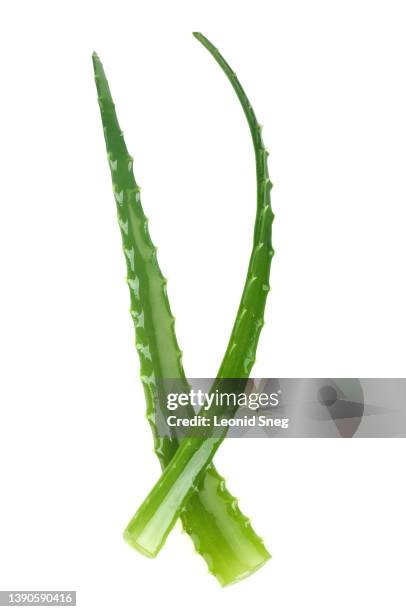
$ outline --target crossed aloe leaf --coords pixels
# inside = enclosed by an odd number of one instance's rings
[[[255,533],[248,518],[240,512],[236,499],[227,490],[224,479],[217,471],[212,462],[213,456],[224,438],[226,431],[221,436],[179,439],[172,430],[166,436],[158,435],[155,419],[156,414],[168,416],[163,380],[178,379],[186,392],[189,388],[174,327],[174,320],[167,296],[166,283],[157,261],[156,248],[150,238],[147,220],[140,201],[140,191],[133,174],[133,159],[129,154],[118,121],[113,101],[103,67],[97,55],[92,55],[98,98],[127,268],[127,280],[130,292],[132,316],[136,334],[136,345],[141,367],[141,378],[145,393],[148,419],[154,439],[154,449],[163,470],[162,475],[130,522],[124,533],[127,542],[145,555],[155,558],[179,516],[185,531],[192,539],[197,551],[205,560],[210,570],[223,586],[230,584],[250,575],[271,558],[261,538]],[[217,49],[201,33],[194,33],[195,38],[208,50],[227,76],[241,104],[251,133],[256,162],[257,206],[252,249],[245,284],[229,342],[214,385],[219,390],[224,379],[247,379],[254,363],[259,336],[264,323],[264,311],[269,288],[269,274],[273,252],[271,236],[273,217],[270,201],[271,184],[267,166],[268,154],[262,141],[261,130],[251,105],[236,75]],[[189,405],[188,412],[194,415],[193,408]]]

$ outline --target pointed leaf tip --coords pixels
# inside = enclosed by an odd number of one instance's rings
[[[92,56],[92,61],[94,66],[99,63],[100,65],[100,59],[96,51],[93,51]]]
[[[205,39],[204,35],[200,32],[196,31],[194,33],[193,31],[193,36],[200,42]]]

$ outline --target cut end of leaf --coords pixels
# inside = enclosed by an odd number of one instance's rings
[[[245,571],[240,573],[236,573],[231,579],[224,579],[224,577],[216,574],[214,574],[216,578],[222,587],[227,587],[237,583],[249,577],[256,572],[261,568],[272,558],[270,554],[266,550],[266,554],[261,561],[255,564],[251,567]]]
[[[139,541],[133,538],[130,531],[126,529],[123,534],[123,538],[128,545],[132,548],[136,550],[145,556],[149,558],[155,558],[157,555],[157,553],[154,554],[149,550],[143,547],[139,542]]]

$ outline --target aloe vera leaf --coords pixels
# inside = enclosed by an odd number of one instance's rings
[[[274,253],[272,246],[272,224],[274,216],[271,208],[270,193],[272,185],[269,178],[267,166],[268,155],[262,140],[261,129],[251,105],[236,75],[217,49],[200,33],[193,34],[212,55],[227,76],[238,97],[245,114],[251,133],[256,163],[257,195],[257,207],[252,250],[241,300],[229,342],[212,391],[221,387],[221,380],[226,378],[241,379],[248,377],[254,362],[260,333],[264,323],[264,310],[269,289],[269,278],[271,261]],[[163,545],[176,520],[193,493],[198,490],[201,476],[224,438],[226,429],[222,435],[215,438],[188,438],[183,440],[171,461],[128,525],[124,533],[125,540],[134,547],[147,552],[151,556],[156,556]]]
[[[103,67],[98,56],[93,54],[93,63],[102,121],[118,214],[118,218],[126,261],[131,303],[131,311],[136,333],[136,344],[141,366],[141,376],[146,398],[148,420],[153,434],[155,451],[163,468],[167,465],[178,447],[176,431],[168,432],[168,436],[158,436],[154,416],[156,409],[167,416],[165,389],[161,387],[163,378],[173,378],[181,382],[185,392],[189,390],[182,363],[182,356],[177,341],[174,328],[174,318],[171,312],[166,291],[166,282],[158,265],[155,248],[150,238],[147,221],[140,200],[140,190],[134,179],[132,159],[128,152],[117,118],[113,101]],[[193,540],[196,549],[206,561],[209,569],[223,586],[249,575],[266,562],[270,556],[262,541],[253,530],[249,521],[239,510],[236,499],[227,491],[224,480],[212,465],[207,468],[200,491],[191,497],[181,516],[184,528]]]

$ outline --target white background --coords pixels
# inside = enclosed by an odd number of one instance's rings
[[[405,82],[405,16],[402,1],[204,1],[18,2],[3,4],[0,26],[1,64],[1,209],[0,232],[1,296],[0,589],[78,589],[78,609],[86,611],[249,609],[336,611],[405,611],[404,562],[405,547],[404,440],[227,441],[215,460],[273,554],[273,559],[252,578],[222,591],[178,528],[156,561],[147,560],[128,547],[121,538],[122,529],[160,473],[144,412],[121,248],[92,73],[90,54],[95,48],[104,62],[131,153],[162,269],[169,278],[169,293],[188,375],[213,376],[220,361],[237,306],[248,259],[255,208],[254,166],[248,130],[232,89],[210,56],[190,34],[200,29],[223,51],[242,81],[264,126],[264,139],[270,150],[275,251],[270,298],[254,376],[405,376],[406,91]]]

